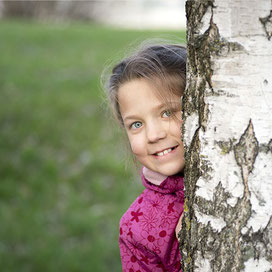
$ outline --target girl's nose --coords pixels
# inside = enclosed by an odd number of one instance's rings
[[[165,138],[167,133],[163,125],[158,122],[152,122],[152,123],[148,125],[146,129],[146,133],[147,141],[150,143],[156,142],[160,140],[161,139]]]

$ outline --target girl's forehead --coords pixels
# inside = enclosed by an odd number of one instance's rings
[[[153,81],[142,78],[138,78],[140,79],[134,79],[124,83],[119,87],[118,92],[118,100],[120,104],[123,100],[127,100],[131,99],[136,100],[141,100],[146,101],[144,100],[150,99],[155,102],[166,103],[172,101],[178,101],[180,100],[180,96],[174,93],[165,86],[158,84],[158,82]]]

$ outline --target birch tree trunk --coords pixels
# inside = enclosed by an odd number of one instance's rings
[[[186,165],[185,176],[185,211],[182,224],[180,248],[182,253],[182,271],[244,271],[265,272],[272,271],[272,0],[192,0],[186,2],[188,63],[187,87],[183,99],[184,110],[183,115],[183,129]]]

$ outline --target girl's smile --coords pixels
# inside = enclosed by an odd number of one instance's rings
[[[172,154],[176,148],[179,146],[176,146],[168,148],[161,150],[163,151],[155,152],[153,155],[156,157],[164,157],[169,154]]]
[[[152,155],[157,156],[161,157],[166,155],[175,149],[177,146],[173,146],[175,147],[166,148],[160,151],[156,152]]]
[[[120,111],[128,137],[132,151],[138,161],[144,166],[154,171],[167,176],[176,174],[184,169],[184,150],[180,132],[181,122],[181,118],[180,114],[181,106],[180,97],[174,94],[168,95],[169,103],[165,103],[158,95],[156,90],[152,83],[144,79],[135,79],[121,85],[118,92],[118,99],[120,106]],[[168,104],[173,105],[170,109]]]

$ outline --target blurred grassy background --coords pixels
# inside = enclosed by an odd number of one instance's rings
[[[116,59],[119,53],[127,49],[132,41],[169,35],[185,40],[185,32],[157,31],[143,31],[121,30],[94,25],[78,23],[72,25],[36,23],[32,21],[0,21],[0,202],[0,272],[37,271],[121,271],[118,242],[119,220],[130,204],[143,189],[139,177],[135,178],[132,170],[125,170],[123,146],[120,140],[120,134],[109,119],[101,98],[100,76],[107,60]]]

